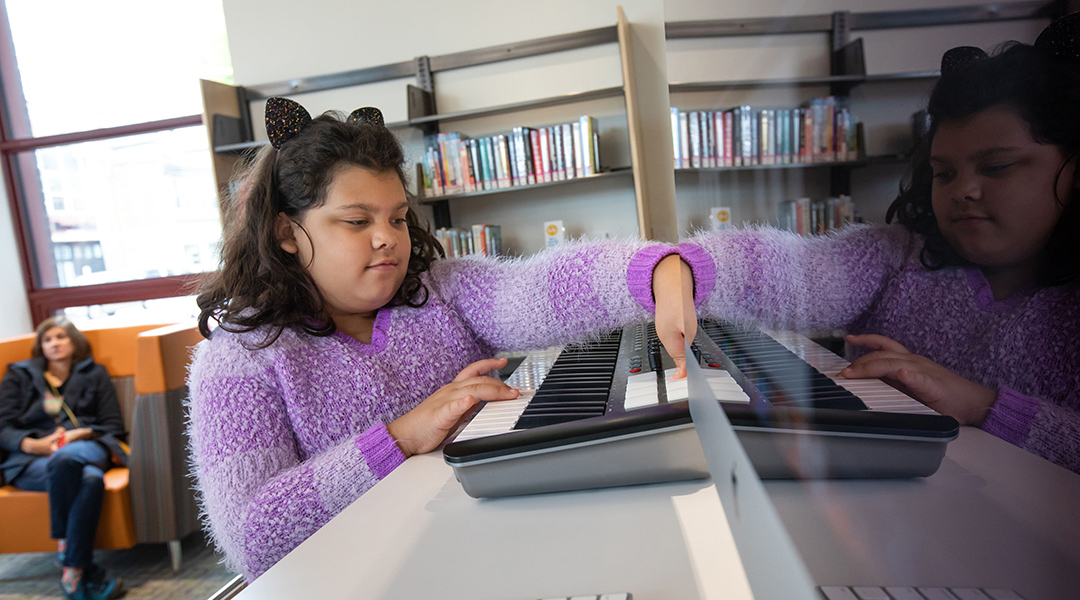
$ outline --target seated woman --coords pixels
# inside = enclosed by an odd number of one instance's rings
[[[59,554],[63,569],[61,588],[66,599],[114,599],[123,593],[122,580],[108,577],[103,569],[92,563],[92,551],[104,494],[103,474],[112,466],[114,456],[127,460],[121,441],[126,433],[115,389],[105,368],[93,361],[88,340],[71,322],[61,316],[45,320],[38,328],[31,359],[11,364],[0,385],[0,469],[4,479],[23,491],[48,491],[51,537],[59,540]]]

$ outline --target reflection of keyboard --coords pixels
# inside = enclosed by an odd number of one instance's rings
[[[954,588],[870,587],[847,587],[823,586],[819,588],[826,600],[1025,600],[1018,594],[1009,590],[998,589]]]

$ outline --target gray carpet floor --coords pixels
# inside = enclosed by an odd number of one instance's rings
[[[128,599],[179,600],[205,600],[236,576],[219,563],[221,557],[213,551],[200,531],[182,541],[182,565],[178,572],[172,572],[167,546],[163,544],[144,544],[126,550],[96,551],[94,560],[115,575],[122,578],[128,591],[124,597]],[[0,600],[51,600],[63,597],[59,587],[60,569],[55,563],[55,553],[0,555]]]

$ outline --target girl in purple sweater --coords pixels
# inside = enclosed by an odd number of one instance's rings
[[[1080,14],[1053,22],[1033,46],[1015,43],[993,57],[975,48],[956,48],[943,57],[942,75],[927,106],[933,125],[887,218],[898,226],[850,227],[829,236],[808,239],[772,229],[746,229],[699,235],[681,245],[680,254],[690,263],[703,315],[774,327],[808,330],[842,328],[857,334],[846,337],[853,363],[841,373],[849,378],[882,377],[939,412],[984,430],[1080,473],[1080,179],[1077,172],[1080,138]],[[657,304],[662,308],[682,301],[657,285]]]
[[[267,129],[272,144],[254,163],[238,202],[227,214],[220,270],[208,276],[199,295],[200,330],[209,339],[198,346],[189,376],[191,451],[207,526],[229,565],[250,580],[263,572],[412,455],[433,450],[477,402],[516,398],[519,392],[486,375],[506,362],[489,358],[500,350],[531,349],[563,344],[651,317],[653,266],[676,248],[639,242],[577,243],[528,259],[511,261],[479,258],[435,260],[441,249],[417,217],[405,193],[402,151],[376,109],[359,109],[346,122],[328,114],[312,119],[296,102],[272,98],[267,105]],[[221,323],[211,334],[209,319]]]

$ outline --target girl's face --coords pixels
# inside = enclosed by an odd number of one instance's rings
[[[346,166],[339,169],[329,186],[325,203],[304,213],[299,221],[303,228],[283,215],[279,215],[278,237],[284,250],[298,256],[329,305],[331,317],[372,313],[389,302],[397,292],[405,277],[411,252],[411,243],[405,219],[409,207],[402,183],[395,172],[377,173],[357,166]]]
[[[72,358],[74,351],[74,344],[65,328],[58,326],[54,326],[46,331],[43,336],[41,342],[42,355],[50,362],[63,361]]]
[[[1074,160],[1064,167],[1066,158],[1056,145],[1037,143],[1031,136],[1027,123],[1013,111],[1003,107],[992,107],[963,120],[941,123],[932,141],[930,162],[933,170],[932,204],[939,228],[945,238],[960,255],[979,266],[993,268],[1036,267],[1052,231],[1077,183]]]

